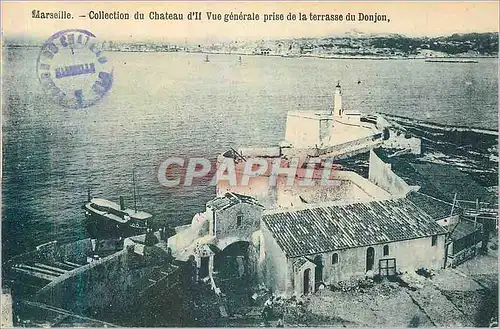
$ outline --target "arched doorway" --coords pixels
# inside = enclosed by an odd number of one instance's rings
[[[323,281],[323,260],[321,255],[319,255],[314,258],[314,263],[316,264],[315,273],[315,283],[317,284]]]
[[[374,262],[374,257],[375,252],[373,247],[369,247],[367,250],[366,255],[366,271],[370,271],[373,270]]]
[[[227,246],[220,252],[215,255],[214,262],[214,270],[218,272],[217,277],[224,281],[230,281],[237,286],[241,280],[249,278],[250,274],[249,252],[250,242],[243,241],[237,241]]]
[[[249,300],[248,296],[252,286],[252,281],[253,273],[252,264],[250,259],[253,247],[248,241],[237,241],[228,245],[222,250],[214,255],[214,280],[217,287],[225,294],[227,299],[231,301],[229,308],[236,308],[248,306]]]
[[[303,277],[303,294],[305,295],[309,293],[310,289],[310,277],[311,271],[310,269],[306,269],[304,272]]]

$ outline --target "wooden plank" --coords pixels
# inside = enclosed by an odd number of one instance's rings
[[[12,269],[17,272],[18,272],[42,279],[49,281],[53,281],[58,276],[53,276],[42,273],[37,272],[15,267]]]
[[[63,261],[63,263],[71,266],[75,267],[75,268],[83,266],[82,264],[79,264],[68,261]]]
[[[35,263],[35,266],[43,268],[54,271],[55,272],[60,272],[58,273],[63,274],[67,272],[67,270],[59,268],[58,268],[48,265],[40,263]]]
[[[66,264],[59,262],[55,261],[54,263],[53,261],[53,264],[66,269],[66,270],[70,271],[74,269],[75,269],[75,267],[71,265]]]
[[[57,277],[61,275],[61,273],[46,269],[28,265],[24,264],[21,264],[17,267],[21,268],[34,271],[41,273],[48,274],[46,275],[51,275],[55,277]]]

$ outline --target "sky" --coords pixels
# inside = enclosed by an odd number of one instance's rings
[[[141,41],[188,42],[272,39],[307,37],[320,37],[341,35],[350,31],[379,34],[396,33],[409,36],[438,36],[456,33],[483,32],[499,32],[499,5],[497,1],[485,2],[474,1],[466,2],[286,2],[145,2],[28,2],[6,2],[2,1],[2,32],[5,37],[22,37],[32,39],[47,39],[58,31],[66,29],[85,29],[95,34],[100,40],[137,42]],[[230,22],[207,20],[207,12],[224,14],[235,13],[259,13],[260,21],[236,21]],[[120,12],[130,14],[130,20],[95,20],[88,17],[90,11]],[[375,22],[345,21],[346,13],[353,13],[357,20],[360,12],[367,14],[385,14],[390,22]],[[41,19],[32,19],[32,10],[47,12],[67,11],[75,17],[67,20]],[[149,20],[148,15],[153,11],[160,13],[184,13],[184,21]],[[344,14],[344,22],[311,21],[308,13],[321,14]],[[286,19],[288,13],[306,13],[308,20],[304,21]],[[263,21],[264,15],[284,14],[284,21]],[[202,13],[202,21],[187,20],[187,13],[194,11]],[[133,14],[138,11],[145,14],[145,20],[133,20]]]

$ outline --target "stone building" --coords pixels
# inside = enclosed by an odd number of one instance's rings
[[[216,198],[208,202],[206,206],[206,215],[209,225],[209,230],[208,234],[213,237],[212,244],[216,246],[218,251],[213,256],[213,269],[223,276],[238,277],[245,275],[251,278],[255,278],[258,272],[257,267],[257,261],[259,253],[260,243],[260,220],[263,208],[254,198],[234,193],[227,193],[225,196]],[[208,266],[208,260],[201,259],[200,271],[209,271],[212,269],[203,266]]]
[[[378,200],[392,197],[391,193],[378,186],[369,180],[352,171],[339,169],[333,164],[327,165],[325,160],[315,168],[310,176],[310,185],[304,184],[309,171],[308,167],[301,166],[297,167],[293,174],[276,174],[276,183],[271,184],[271,179],[273,162],[277,157],[267,157],[262,159],[267,165],[268,170],[257,176],[253,174],[245,174],[246,161],[237,162],[235,166],[237,175],[236,184],[232,184],[227,180],[221,180],[217,182],[217,194],[222,196],[229,192],[251,196],[257,199],[266,209],[295,206],[306,203],[319,203],[335,201],[345,201],[349,202]],[[282,159],[282,167],[288,166],[287,160]],[[329,181],[325,184],[325,174],[327,175]],[[292,175],[292,185],[288,182]],[[247,184],[243,183],[246,179]]]
[[[446,230],[436,223],[434,219],[406,198],[350,204],[319,204],[301,208],[284,209],[264,212],[261,223],[264,251],[262,269],[266,285],[278,293],[289,295],[301,295],[315,291],[319,283],[330,284],[355,277],[364,277],[371,274],[384,276],[407,271],[414,271],[419,268],[439,269],[444,265],[444,247]]]
[[[365,120],[359,111],[348,111],[343,107],[342,100],[342,90],[339,82],[335,87],[332,108],[324,110],[312,111],[289,111],[287,115],[285,138],[282,145],[287,147],[282,150],[284,155],[290,155],[295,154],[301,150],[305,150],[309,151],[315,148],[317,155],[326,154],[340,158],[345,157],[364,152],[384,142],[384,138],[383,131],[385,127],[380,120],[376,118],[373,120]]]
[[[260,220],[263,208],[254,198],[234,193],[227,193],[207,202],[205,213],[195,215],[191,224],[176,228],[178,232],[168,240],[168,245],[177,259],[185,260],[194,255],[198,268],[198,275],[200,279],[210,276],[215,273],[220,277],[240,277],[245,276],[252,280],[259,276],[257,267],[260,245]]]
[[[405,196],[416,205],[427,213],[440,225],[447,229],[449,233],[445,247],[446,260],[444,266],[454,266],[473,257],[486,249],[489,235],[496,234],[496,224],[497,212],[493,196],[483,187],[478,184],[467,174],[450,165],[430,163],[409,162],[395,158],[383,159],[392,162],[388,164],[382,160],[380,150],[371,150],[370,155],[369,180],[393,195]]]
[[[187,259],[193,255],[198,266],[198,279],[210,278],[214,287],[220,287],[223,282],[233,282],[233,285],[263,283],[276,294],[299,295],[314,292],[321,283],[327,285],[352,278],[376,275],[385,276],[401,272],[412,272],[421,267],[436,269],[445,267],[446,235],[449,231],[440,221],[454,219],[456,212],[449,209],[450,204],[437,201],[433,204],[426,201],[427,197],[412,191],[411,197],[376,199],[356,201],[349,200],[307,204],[287,208],[265,209],[255,198],[231,192],[207,202],[205,213],[195,216],[192,224],[180,228],[178,234],[169,239],[169,245],[177,259]]]

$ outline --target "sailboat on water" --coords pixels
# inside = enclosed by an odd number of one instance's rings
[[[208,55],[206,55],[205,62],[210,62],[209,59]]]
[[[134,195],[134,209],[130,209],[125,207],[124,197],[120,196],[120,204],[101,198],[92,198],[89,189],[87,203],[84,204],[83,208],[85,211],[87,229],[92,237],[110,236],[108,235],[123,237],[138,235],[146,233],[148,226],[148,221],[152,218],[151,214],[137,210],[135,179],[135,169],[133,173]]]

